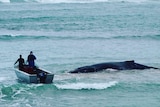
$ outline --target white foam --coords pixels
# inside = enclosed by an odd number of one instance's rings
[[[153,1],[151,0],[34,0],[40,3],[89,3],[102,2],[127,2],[140,3],[149,1]],[[26,1],[30,1],[32,0],[28,0]]]
[[[99,90],[106,89],[110,87],[114,86],[119,82],[115,81],[110,81],[112,82],[102,83],[74,83],[60,84],[55,84],[55,86],[59,89],[71,89],[75,90],[86,89],[95,89]]]
[[[10,0],[0,0],[0,2],[6,3],[10,3]]]
[[[149,1],[151,0],[115,0],[117,3],[118,1],[121,2],[127,2],[140,3]],[[114,0],[110,0],[113,1],[114,1]]]
[[[0,82],[2,82],[8,79],[8,77],[0,77]]]
[[[31,2],[46,3],[88,3],[103,2],[130,2],[139,3],[153,1],[157,1],[155,0],[23,0],[26,2]],[[0,0],[0,2],[6,3],[10,3],[11,1],[9,0]],[[17,2],[19,1],[14,0],[16,1],[13,0],[12,1]]]
[[[108,2],[108,0],[36,0],[37,2],[44,3],[86,3],[99,2]]]

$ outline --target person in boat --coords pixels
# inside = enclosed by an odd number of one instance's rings
[[[28,56],[28,59],[27,59],[29,67],[35,67],[35,64],[34,60],[36,60],[36,57],[34,56],[32,50]]]
[[[21,71],[24,67],[25,63],[23,62],[25,62],[23,58],[22,59],[22,55],[20,55],[20,56],[17,60],[14,65],[18,62],[19,62],[19,68]]]

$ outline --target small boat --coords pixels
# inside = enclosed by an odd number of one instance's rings
[[[15,67],[15,72],[19,80],[27,83],[45,83],[47,84],[52,83],[54,77],[54,73],[53,75],[52,73],[40,68],[36,67],[33,68],[26,65],[22,68],[24,69],[19,69],[19,67],[15,66],[14,69]]]

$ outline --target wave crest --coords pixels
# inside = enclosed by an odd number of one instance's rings
[[[145,40],[143,39],[154,40],[160,40],[160,35],[151,35],[137,36],[131,35],[133,36],[80,36],[66,35],[68,36],[64,35],[53,35],[55,36],[47,35],[42,35],[44,36],[38,35],[12,35],[8,34],[10,35],[0,35],[0,41],[11,41],[16,40],[14,41],[21,40],[42,40],[46,39],[59,40],[105,40],[118,39],[116,40],[121,39],[127,39],[125,40],[129,39],[136,40],[142,39]]]
[[[48,37],[44,36],[31,36],[19,35],[13,36],[15,35],[0,35],[0,41],[5,41],[18,40],[23,40],[30,39],[28,40],[33,39],[37,39],[35,40],[40,39],[44,39]]]
[[[92,89],[99,90],[106,89],[110,87],[114,86],[119,82],[115,81],[110,81],[112,82],[104,83],[74,83],[60,84],[55,84],[55,86],[59,89],[68,89],[77,90],[81,90],[85,89],[88,90]]]
[[[19,3],[24,3],[22,2],[26,3],[24,2],[30,3],[30,2],[45,3],[88,3],[103,2],[129,2],[138,3],[147,2],[151,2],[151,1],[155,2],[157,0],[0,0],[0,2],[5,3],[16,3],[14,2]]]

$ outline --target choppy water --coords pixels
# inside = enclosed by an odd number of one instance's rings
[[[160,71],[151,69],[139,71],[140,70],[123,71],[119,72],[115,71],[106,71],[90,74],[69,74],[67,72],[81,66],[89,65],[104,62],[117,61],[134,60],[139,63],[160,68],[160,1],[158,0],[75,0],[0,0],[0,71],[0,107],[67,107],[71,106],[78,107],[100,107],[152,107],[150,106],[159,107],[160,105]],[[25,59],[31,50],[33,51],[37,58],[36,64],[50,71],[55,74],[54,82],[51,84],[27,84],[19,82],[14,72],[13,65],[21,53]]]

